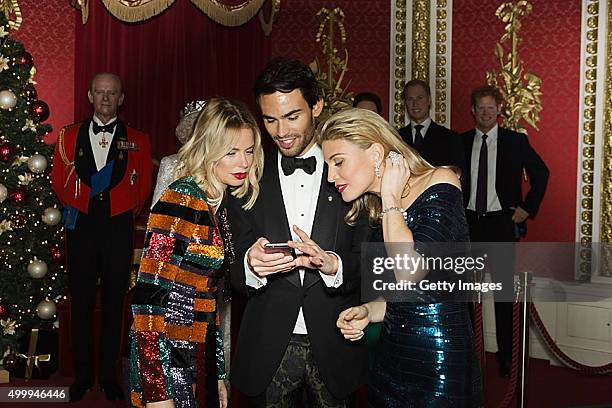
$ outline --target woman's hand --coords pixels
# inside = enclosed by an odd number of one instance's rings
[[[224,380],[218,380],[218,387],[219,403],[219,407],[222,408],[227,408],[228,406],[228,394],[226,385]]]
[[[167,400],[149,403],[146,404],[146,408],[175,408],[174,404],[173,399],[169,399],[171,400]]]
[[[347,340],[354,341],[360,340],[364,335],[363,329],[370,323],[369,310],[363,305],[349,308],[340,313],[336,325]]]
[[[401,207],[401,202],[402,196],[405,196],[406,187],[411,174],[406,159],[398,153],[391,151],[385,160],[385,167],[381,182],[381,196],[383,208],[391,207],[394,206]]]

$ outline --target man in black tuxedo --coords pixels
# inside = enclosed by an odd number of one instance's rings
[[[452,165],[462,169],[464,156],[461,140],[456,132],[438,124],[430,118],[431,94],[429,85],[422,80],[414,79],[407,82],[403,90],[403,95],[407,113],[410,120],[408,125],[398,130],[403,140],[409,145],[417,150],[422,157],[434,166],[443,166]]]
[[[545,192],[550,171],[540,157],[530,145],[526,135],[498,126],[497,119],[501,112],[502,97],[498,89],[489,85],[476,88],[471,95],[472,112],[477,127],[461,135],[466,155],[466,167],[464,171],[464,198],[472,242],[516,242],[524,232],[526,219],[535,217]],[[506,290],[501,294],[506,302],[495,302],[496,332],[498,347],[497,357],[502,375],[508,377],[510,373],[512,350],[512,304],[507,301],[513,285],[513,263],[503,262],[502,265],[492,265],[493,279],[503,284]],[[523,198],[522,189],[523,168],[528,174],[531,188]]]
[[[241,324],[231,371],[232,384],[249,397],[252,405],[260,407],[294,407],[300,399],[303,406],[345,407],[347,397],[364,382],[367,371],[367,352],[365,342],[347,342],[335,326],[338,313],[347,307],[359,304],[359,268],[360,246],[367,233],[367,219],[351,227],[343,220],[349,208],[333,185],[327,182],[327,170],[321,150],[314,139],[315,121],[323,109],[323,100],[314,75],[307,65],[295,60],[279,58],[270,62],[257,78],[254,89],[266,129],[277,147],[267,154],[264,173],[261,180],[259,198],[251,210],[245,212],[236,199],[230,201],[228,214],[239,261],[232,265],[232,286],[235,291],[246,293],[248,298]],[[268,243],[288,243],[300,254],[295,258],[287,251],[273,253],[263,247]]]

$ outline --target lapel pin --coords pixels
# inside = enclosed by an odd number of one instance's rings
[[[328,196],[328,200],[330,203],[333,199],[333,198],[330,194],[330,196]]]
[[[83,152],[82,147],[80,150],[79,148],[78,155],[80,157],[84,156],[83,155]]]

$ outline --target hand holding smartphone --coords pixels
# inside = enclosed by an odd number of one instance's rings
[[[295,258],[296,254],[293,248],[289,247],[290,246],[286,243],[266,243],[268,244],[264,244],[264,249],[266,253],[284,253],[289,255]]]

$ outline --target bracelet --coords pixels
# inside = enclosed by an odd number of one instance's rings
[[[400,207],[392,206],[393,207],[389,207],[382,210],[379,216],[380,219],[382,219],[385,214],[391,211],[397,211],[401,213],[405,221],[407,220],[407,211]]]

